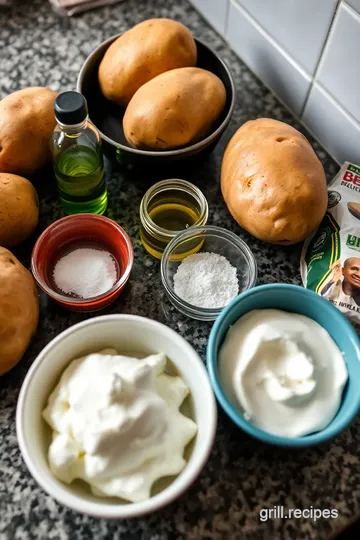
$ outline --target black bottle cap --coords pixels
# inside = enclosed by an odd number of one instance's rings
[[[87,103],[85,97],[81,93],[74,91],[67,91],[60,94],[56,97],[54,107],[56,119],[62,124],[69,125],[73,125],[81,123],[85,120],[88,114]]]

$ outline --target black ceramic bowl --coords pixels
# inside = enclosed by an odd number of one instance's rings
[[[191,158],[211,151],[219,140],[230,120],[234,105],[235,95],[235,89],[232,75],[225,64],[209,47],[196,39],[198,55],[197,67],[203,68],[217,75],[222,81],[226,89],[227,97],[225,108],[209,136],[197,143],[174,150],[162,151],[151,151],[136,149],[129,145],[125,138],[122,127],[122,120],[125,109],[107,100],[102,94],[98,82],[98,67],[107,49],[121,34],[110,38],[93,51],[85,62],[78,77],[77,90],[85,96],[88,102],[89,117],[101,133],[105,151],[115,156],[118,162],[122,164],[143,165],[163,165],[173,161]]]

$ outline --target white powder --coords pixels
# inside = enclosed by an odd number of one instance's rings
[[[109,252],[91,248],[79,248],[69,253],[60,259],[54,267],[53,276],[56,286],[66,294],[73,294],[81,298],[88,299],[102,294],[110,290],[117,280],[117,270],[115,260]]]
[[[221,308],[227,305],[239,292],[239,286],[236,270],[225,257],[215,253],[204,252],[191,255],[185,258],[179,266],[174,277],[174,290],[177,295],[187,302],[195,306],[206,308]]]

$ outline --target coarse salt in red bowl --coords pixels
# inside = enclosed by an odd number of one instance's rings
[[[129,277],[133,263],[134,256],[131,241],[125,230],[114,221],[106,217],[93,214],[77,214],[62,218],[54,222],[40,235],[33,249],[31,263],[32,272],[37,283],[42,290],[59,304],[70,310],[88,312],[100,310],[112,303],[119,296]],[[72,294],[67,295],[58,288],[54,280],[54,268],[58,261],[66,255],[79,248],[90,248],[110,253],[115,262],[117,275],[116,281],[109,290],[99,295],[88,298],[81,298]]]

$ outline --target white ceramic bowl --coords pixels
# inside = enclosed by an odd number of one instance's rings
[[[191,346],[178,334],[161,323],[146,318],[130,315],[109,315],[91,319],[73,326],[59,335],[44,348],[32,365],[24,381],[18,400],[16,423],[18,441],[22,455],[31,474],[41,487],[59,502],[77,511],[97,517],[106,518],[134,518],[158,510],[178,497],[194,482],[208,459],[213,443],[216,429],[217,413],[215,400],[204,364]],[[115,499],[99,498],[91,494],[87,486],[64,484],[53,476],[48,465],[47,454],[50,441],[49,431],[41,415],[49,395],[70,361],[85,354],[100,350],[107,347],[113,347],[120,353],[144,356],[151,353],[164,352],[178,370],[191,392],[195,420],[198,430],[193,450],[186,466],[170,485],[147,501],[135,503],[121,503]]]

